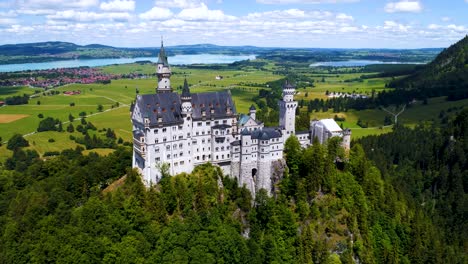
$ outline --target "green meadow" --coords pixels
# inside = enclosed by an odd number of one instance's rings
[[[92,122],[98,129],[107,128],[112,128],[117,136],[131,143],[132,133],[129,108],[137,93],[142,94],[154,93],[157,82],[156,78],[151,75],[154,71],[154,66],[146,64],[129,64],[101,67],[103,71],[111,73],[140,73],[147,74],[146,78],[112,80],[111,84],[73,84],[55,88],[61,93],[57,95],[44,95],[40,93],[26,105],[6,106],[0,108],[0,136],[3,142],[7,141],[13,134],[18,133],[25,135],[30,142],[30,148],[35,150],[42,154],[49,151],[58,151],[68,148],[73,148],[78,145],[69,138],[71,134],[67,132],[48,132],[34,133],[41,119],[37,116],[57,118],[63,122],[63,129],[67,127],[69,113],[78,119],[81,112],[86,112],[88,121]],[[193,93],[230,90],[238,113],[247,113],[252,102],[252,98],[258,94],[258,89],[268,89],[265,83],[283,78],[281,75],[276,75],[269,71],[251,70],[216,70],[173,67],[172,85],[175,91],[179,92],[186,77]],[[315,87],[308,87],[304,89],[298,89],[297,100],[312,100],[316,98],[326,99],[325,91],[334,92],[357,93],[371,95],[372,91],[379,92],[385,90],[385,84],[389,79],[382,78],[359,80],[360,74],[313,74],[307,75],[315,80]],[[340,113],[326,112],[311,112],[311,118],[332,118],[337,115],[347,120],[338,123],[346,128],[352,128],[353,138],[390,132],[392,127],[382,127],[386,114],[382,109],[371,110],[359,111],[352,110]],[[414,125],[422,121],[429,121],[437,119],[441,111],[448,111],[452,108],[468,105],[468,100],[453,102],[448,102],[443,98],[430,99],[427,105],[420,103],[412,104],[398,119],[405,124]],[[33,94],[36,89],[25,87],[0,87],[0,98],[14,95]],[[1,115],[25,115],[25,117],[8,123],[1,122]],[[10,153],[3,145],[0,149],[0,159],[4,159]],[[80,95],[65,96],[63,91],[80,90]],[[359,119],[368,124],[369,128],[363,129],[356,124]],[[97,149],[93,150],[102,154],[108,154],[110,150]],[[98,104],[104,107],[102,112],[98,112]],[[223,76],[222,80],[215,80],[217,75]],[[47,141],[52,138],[56,141],[52,143]],[[77,119],[74,123],[75,127],[79,123]],[[75,131],[72,135],[79,136]]]

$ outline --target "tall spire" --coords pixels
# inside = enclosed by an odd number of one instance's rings
[[[167,58],[164,47],[163,42],[163,38],[161,35],[161,46],[160,51],[158,57],[158,62],[156,63],[161,64],[165,65],[163,66],[167,66],[169,65],[167,59]]]

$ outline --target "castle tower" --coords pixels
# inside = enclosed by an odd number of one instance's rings
[[[256,120],[256,109],[254,105],[252,104],[250,108],[249,109],[249,114],[252,119]]]
[[[184,81],[183,91],[182,89],[181,99],[182,103],[181,106],[182,114],[188,116],[190,116],[192,113],[192,103],[191,101],[192,99],[190,91],[189,86],[186,79]]]
[[[295,134],[295,115],[298,104],[294,99],[294,96],[296,87],[287,81],[283,86],[283,95],[282,93],[283,99],[278,102],[280,110],[279,117],[279,123],[280,127],[286,131],[285,137],[287,138],[290,134]]]
[[[350,149],[351,135],[351,131],[350,129],[346,129],[343,131],[343,135],[342,146],[345,150],[348,153]]]
[[[157,67],[158,84],[157,91],[155,92],[159,93],[172,92],[172,90],[170,82],[171,71],[167,58],[163,44],[162,40],[161,42],[161,46],[160,51],[158,56]]]

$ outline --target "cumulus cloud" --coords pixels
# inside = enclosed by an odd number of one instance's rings
[[[383,29],[390,30],[394,32],[408,32],[408,31],[411,27],[407,25],[401,24],[397,22],[393,21],[384,21],[384,24]]]
[[[234,20],[235,16],[225,15],[223,11],[219,10],[210,10],[203,2],[199,7],[189,8],[181,10],[181,12],[176,16],[179,18],[183,20],[196,21],[215,21]]]
[[[172,17],[174,15],[173,14],[170,9],[158,7],[153,7],[152,9],[139,15],[140,18],[146,20],[166,20]]]
[[[156,0],[155,3],[156,6],[170,8],[182,8],[180,9],[195,8],[200,7],[205,2],[198,0]]]
[[[29,10],[36,9],[52,9],[57,10],[55,9],[77,8],[82,9],[96,6],[99,4],[99,0],[19,0],[15,3],[23,9]]]
[[[102,2],[100,5],[100,9],[106,11],[114,11],[118,12],[133,11],[135,10],[135,1],[131,0],[113,0],[115,1],[106,2]]]
[[[126,21],[130,19],[130,15],[127,13],[100,13],[84,11],[66,10],[64,11],[60,11],[52,15],[47,15],[46,17],[51,20],[65,20],[70,21],[87,22],[91,22],[101,20]]]
[[[345,3],[358,2],[361,0],[257,0],[258,3],[267,4],[311,4],[330,3]]]
[[[402,12],[417,13],[422,11],[422,6],[420,2],[419,1],[409,0],[401,0],[403,1],[395,2],[391,2],[386,4],[385,8],[385,12],[390,13],[397,13]]]

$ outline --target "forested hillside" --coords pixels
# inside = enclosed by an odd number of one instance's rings
[[[406,97],[423,98],[439,96],[448,96],[450,100],[455,100],[468,98],[468,35],[466,37],[450,47],[441,52],[432,62],[424,67],[419,68],[416,72],[407,77],[392,82],[388,85],[406,92]]]
[[[331,140],[326,147],[317,144],[303,150],[294,136],[288,140],[285,149],[289,171],[277,185],[273,198],[260,191],[254,201],[245,188],[239,188],[234,180],[223,176],[220,169],[207,164],[196,168],[193,173],[171,177],[165,174],[159,185],[145,189],[137,173],[127,168],[131,163],[131,149],[120,148],[105,158],[92,154],[84,156],[80,149],[64,151],[60,156],[44,161],[31,151],[24,151],[18,146],[13,157],[8,160],[10,170],[0,167],[0,263],[39,263],[52,262],[77,263],[354,263],[466,263],[467,227],[468,110],[460,114],[445,128],[419,128],[412,130],[399,126],[390,134],[361,140],[353,145],[348,162],[337,140]],[[108,185],[125,174],[123,186]]]

